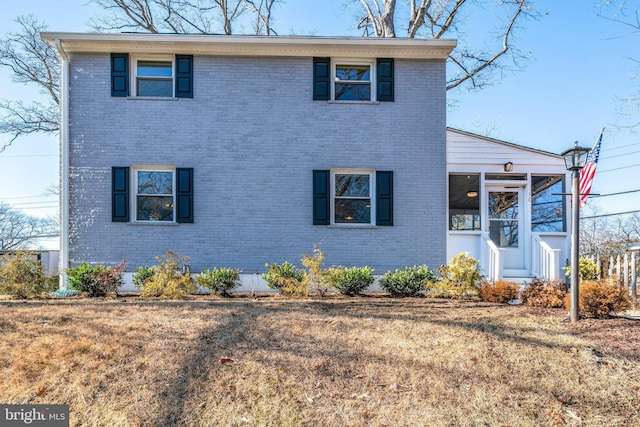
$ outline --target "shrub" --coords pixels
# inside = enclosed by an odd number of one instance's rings
[[[525,305],[534,307],[553,308],[559,308],[564,306],[565,291],[563,282],[559,280],[552,281],[539,279],[535,279],[529,284],[525,288],[521,293],[521,300]]]
[[[301,282],[302,289],[307,289],[307,292],[312,291],[317,292],[320,296],[324,296],[330,286],[327,281],[326,273],[322,268],[322,264],[324,261],[324,254],[320,248],[320,244],[316,243],[314,247],[313,255],[302,254],[301,263],[308,269]]]
[[[158,297],[164,299],[179,299],[188,294],[197,292],[197,288],[194,282],[188,273],[185,273],[185,262],[189,257],[179,257],[177,253],[171,250],[167,250],[164,257],[157,256],[158,265],[152,267],[153,271],[153,275],[146,280],[141,287],[141,297]]]
[[[327,270],[326,275],[327,282],[336,290],[342,294],[352,296],[359,294],[369,287],[374,282],[373,271],[374,271],[371,267],[366,266],[362,267],[356,267],[346,268],[338,267]]]
[[[136,270],[133,276],[132,281],[134,285],[137,289],[142,289],[148,280],[155,274],[153,267],[145,266],[139,266]]]
[[[196,282],[205,288],[215,292],[220,292],[224,296],[228,296],[228,291],[240,286],[240,271],[241,270],[221,267],[223,268],[219,268],[207,269],[196,276]]]
[[[588,258],[579,258],[579,276],[581,280],[587,280],[589,281],[598,280],[599,273],[599,269],[596,261],[592,259]],[[566,273],[567,278],[571,275],[571,266],[566,266],[568,267],[563,267]]]
[[[19,298],[31,298],[36,297],[44,293],[54,291],[57,287],[57,282],[53,276],[49,277],[45,274],[41,263],[36,257],[29,253],[20,251],[13,256],[5,256],[3,261],[0,264],[0,294],[4,294]]]
[[[458,297],[468,295],[477,295],[478,291],[477,284],[481,278],[481,274],[478,260],[468,256],[467,252],[462,252],[452,258],[448,264],[438,268],[441,278],[438,280],[430,280],[427,286],[431,291],[430,296]]]
[[[424,284],[428,281],[433,281],[435,277],[434,271],[423,265],[424,266],[403,267],[403,269],[386,272],[380,279],[380,283],[381,287],[393,296],[412,296],[424,289]]]
[[[267,283],[267,287],[271,289],[276,289],[284,294],[292,296],[308,296],[308,287],[302,285],[305,274],[304,270],[298,269],[292,264],[286,261],[281,264],[274,263],[272,264],[264,264],[268,268],[267,272],[262,274],[261,276]]]
[[[122,285],[124,272],[126,271],[126,261],[123,261],[119,264],[112,267],[107,267],[101,264],[95,266],[91,266],[87,263],[83,263],[76,268],[71,268],[66,271],[71,289],[85,294],[90,297],[102,297],[117,293],[117,289]]]
[[[512,281],[499,280],[493,283],[485,281],[480,284],[480,295],[483,300],[488,302],[505,303],[517,298],[520,288],[518,284]]]
[[[587,317],[602,318],[610,317],[614,313],[624,311],[630,308],[630,299],[627,291],[624,287],[611,284],[606,281],[582,281],[579,286],[579,293],[578,297],[580,310],[581,314]],[[570,293],[565,297],[566,308],[570,311]]]

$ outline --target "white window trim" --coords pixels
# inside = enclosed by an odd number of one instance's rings
[[[330,225],[335,227],[356,228],[370,228],[376,226],[376,190],[375,186],[376,182],[376,171],[372,169],[330,169],[330,183],[331,187],[330,198]],[[370,219],[370,223],[335,223],[335,202],[336,198],[335,191],[335,176],[338,174],[350,174],[369,175],[369,199],[371,204]]]
[[[172,166],[142,165],[132,165],[130,169],[132,173],[131,185],[130,210],[132,219],[130,223],[143,224],[154,224],[158,225],[177,224],[176,219],[176,168]],[[138,172],[172,172],[172,192],[173,204],[172,221],[162,221],[140,220],[137,219],[138,177]]]
[[[131,78],[130,85],[132,96],[136,98],[149,99],[160,99],[164,100],[169,99],[175,99],[175,56],[169,55],[142,55],[140,56],[133,56],[130,61],[131,65]],[[139,96],[137,93],[137,79],[138,61],[165,61],[171,63],[171,67],[172,93],[171,97],[161,97]]]
[[[376,103],[377,98],[376,91],[377,84],[376,67],[376,60],[355,60],[347,58],[331,58],[331,101],[339,103]],[[370,78],[369,82],[370,88],[370,100],[336,100],[335,95],[335,88],[338,81],[336,75],[336,69],[338,65],[368,65],[370,68]]]

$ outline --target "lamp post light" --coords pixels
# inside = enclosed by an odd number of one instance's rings
[[[571,228],[571,278],[570,317],[572,323],[576,323],[579,319],[579,216],[580,200],[579,185],[580,171],[585,165],[586,156],[590,149],[578,146],[577,140],[574,147],[561,154],[564,158],[565,163],[567,170],[572,171],[572,191]]]

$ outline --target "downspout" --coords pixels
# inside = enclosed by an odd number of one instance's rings
[[[64,50],[59,39],[55,39],[55,45],[62,59],[61,66],[61,85],[60,108],[60,208],[60,249],[59,272],[59,287],[62,291],[68,289],[67,269],[69,268],[69,96],[70,90],[69,85],[70,63],[69,57]]]

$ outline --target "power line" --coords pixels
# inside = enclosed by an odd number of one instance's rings
[[[620,154],[611,156],[603,157],[602,156],[601,160],[605,160],[629,155],[634,154],[640,153],[640,151],[635,151],[633,152]]]
[[[597,197],[603,197],[619,195],[640,192],[640,189],[636,189],[638,190],[632,190],[614,193],[606,194],[600,194],[589,196],[594,198]]]
[[[40,154],[38,155],[12,155],[0,156],[0,159],[5,158],[26,158],[45,157],[58,157],[58,154]]]
[[[630,165],[617,168],[605,170],[603,171],[597,171],[597,173],[604,173],[618,170],[625,169],[629,168],[636,167],[640,166],[640,164],[633,164],[635,165]]]
[[[592,219],[606,217],[624,215],[636,213],[640,213],[640,210],[633,210],[635,211],[631,211],[623,212],[606,214],[596,215],[586,217],[582,217],[579,219]]]
[[[40,195],[36,196],[28,196],[8,197],[6,198],[0,197],[0,200],[4,200],[9,201],[17,199],[23,199],[42,198],[56,198],[59,196],[57,195]]]

